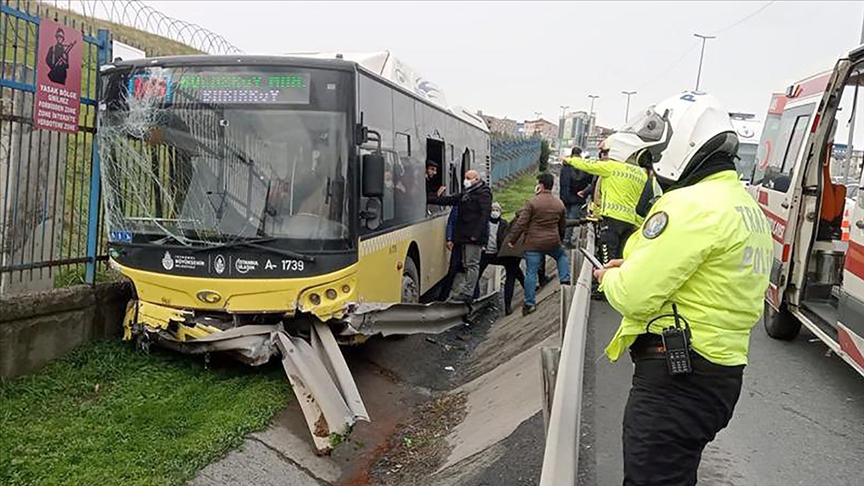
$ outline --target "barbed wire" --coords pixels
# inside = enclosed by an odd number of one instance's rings
[[[243,52],[240,48],[229,42],[226,38],[195,23],[189,22],[169,16],[139,0],[79,0],[75,1],[66,0],[67,8],[72,11],[73,4],[77,3],[80,7],[80,11],[84,16],[107,21],[153,34],[161,36],[203,52],[211,54],[238,54]]]

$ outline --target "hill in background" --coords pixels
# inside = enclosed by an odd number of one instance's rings
[[[96,18],[86,17],[82,14],[74,11],[61,8],[55,8],[51,3],[35,1],[25,1],[19,5],[13,2],[12,6],[24,10],[28,9],[31,14],[35,15],[38,9],[38,16],[56,18],[60,21],[86,31],[92,29],[94,33],[99,29],[107,29],[112,33],[113,39],[145,51],[148,57],[189,54],[201,54],[201,51],[171,39],[123,25]],[[111,0],[101,0],[106,2]]]

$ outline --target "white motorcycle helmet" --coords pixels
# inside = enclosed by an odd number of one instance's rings
[[[737,151],[738,139],[726,109],[712,96],[704,93],[685,91],[645,110],[620,131],[608,139],[610,152],[619,154],[619,159],[645,167],[651,166],[660,180],[673,184],[692,172],[710,156],[719,152],[735,155]]]

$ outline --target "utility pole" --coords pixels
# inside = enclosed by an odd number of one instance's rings
[[[534,113],[536,118],[532,128],[533,128],[532,136],[537,133],[538,133],[537,122],[539,122],[541,119],[542,112],[539,112],[535,111]]]
[[[586,138],[586,149],[588,144],[588,138],[592,135],[594,124],[593,122],[594,118],[594,101],[601,96],[597,95],[589,94],[588,96],[591,100],[588,119],[588,132]]]
[[[697,76],[695,91],[698,91],[701,79],[701,72],[703,64],[705,45],[706,41],[712,39],[716,39],[716,36],[709,36],[698,34],[693,35],[701,39],[702,39],[702,44],[699,65]]]
[[[634,91],[622,91],[621,93],[627,96],[626,106],[625,113],[625,124],[629,119],[629,115],[630,97],[638,92]]]
[[[560,136],[559,147],[559,156],[562,156],[564,152],[563,141],[564,143],[564,131],[565,123],[566,111],[569,107],[569,105],[560,105],[562,112],[559,129]]]

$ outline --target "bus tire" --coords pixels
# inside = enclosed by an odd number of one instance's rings
[[[403,271],[401,290],[401,303],[419,303],[420,299],[419,290],[419,273],[412,258],[409,255],[406,259]],[[386,336],[386,339],[396,341],[405,339],[408,335],[396,334]]]
[[[787,310],[786,305],[781,305],[780,310],[776,310],[766,301],[764,304],[764,314],[763,319],[766,332],[772,338],[780,340],[794,340],[798,335],[801,328],[801,322]]]
[[[419,303],[420,299],[420,284],[419,273],[415,263],[411,257],[407,257],[405,263],[403,270],[401,293],[402,293],[401,300],[402,303]]]

